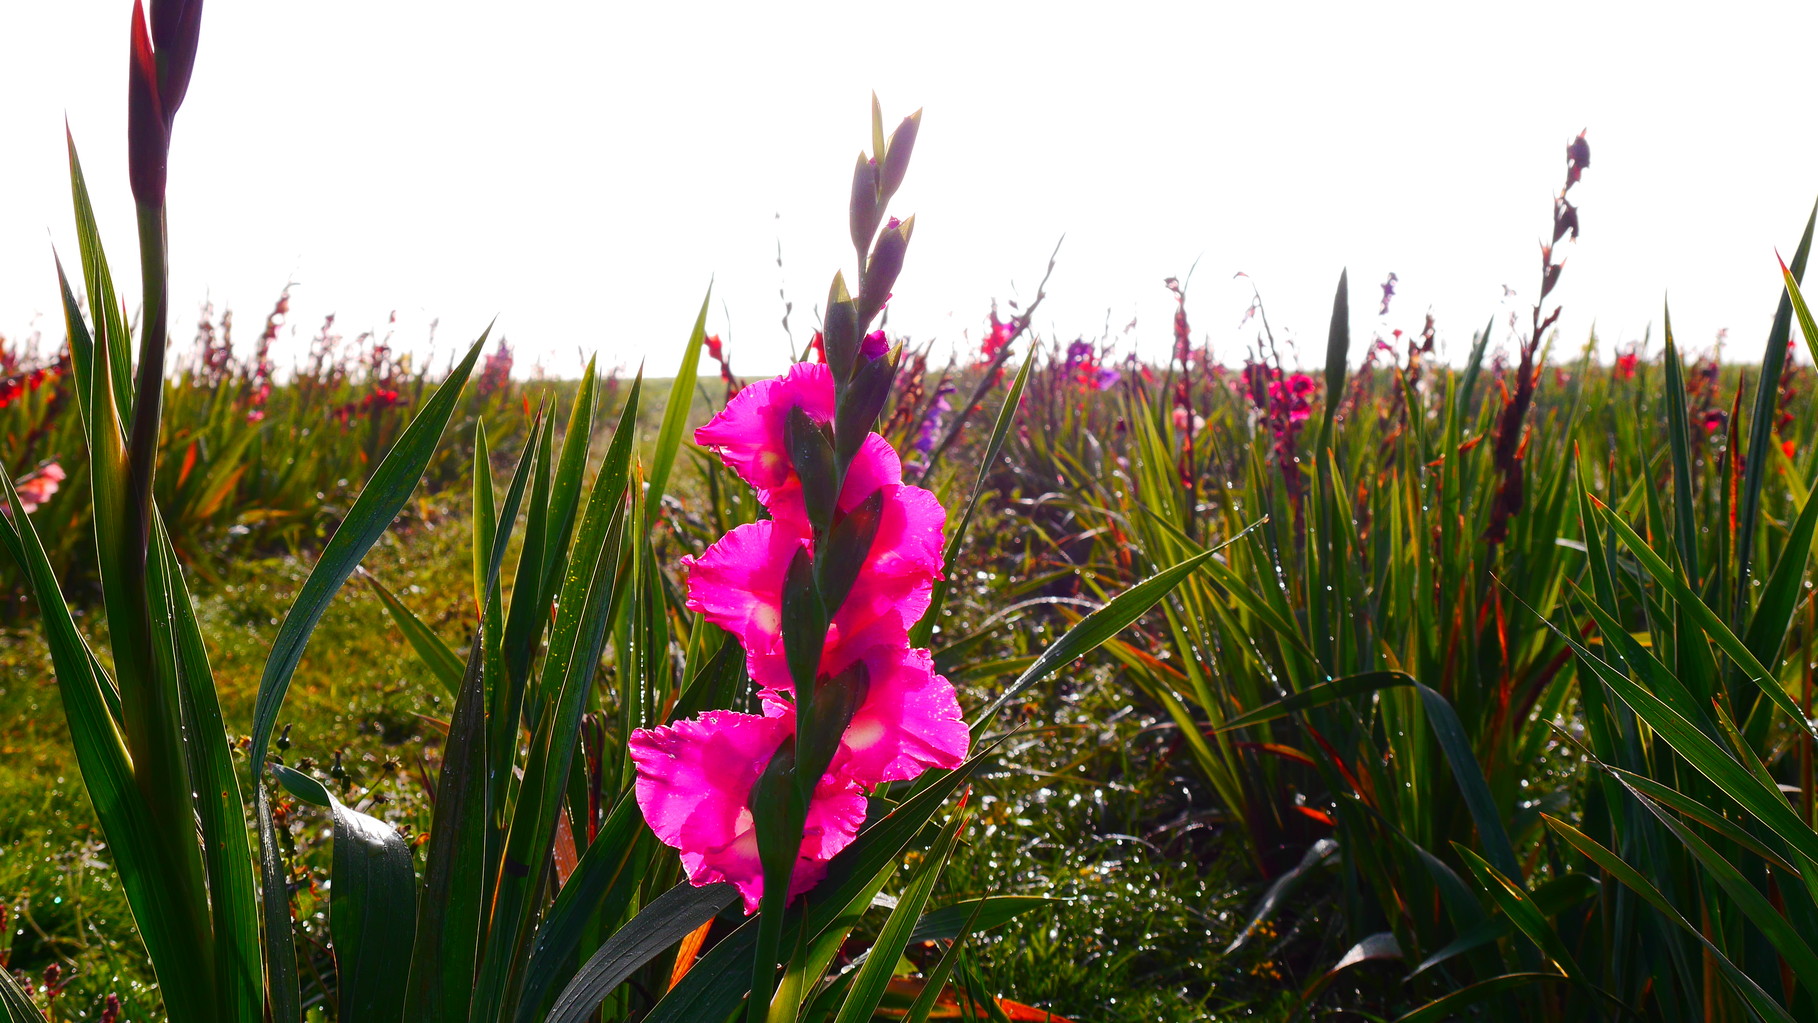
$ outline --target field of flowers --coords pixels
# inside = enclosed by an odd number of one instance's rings
[[[1462,364],[1438,357],[1441,323],[1354,339],[1350,281],[1338,277],[1322,366],[1296,365],[1256,296],[1254,348],[1229,357],[1195,341],[1188,288],[1176,279],[1171,358],[1144,362],[1119,337],[1051,338],[1032,328],[1043,297],[989,318],[970,351],[909,345],[877,325],[911,249],[915,221],[889,215],[921,127],[918,113],[889,128],[878,107],[847,204],[856,271],[834,275],[815,334],[785,374],[742,379],[701,304],[673,379],[595,370],[569,381],[514,379],[511,349],[484,334],[456,349],[321,326],[302,366],[273,365],[288,297],[280,294],[253,342],[235,341],[232,313],[205,308],[192,346],[167,338],[164,162],[196,47],[201,3],[160,0],[134,19],[130,162],[143,306],[124,308],[72,139],[69,157],[79,252],[63,254],[64,336],[0,344],[0,849],[0,1000],[10,1021],[699,1021],[1363,1019],[1818,1020],[1818,775],[1814,775],[1818,409],[1801,349],[1818,357],[1818,328],[1799,290],[1818,217],[1806,220],[1768,336],[1741,352],[1681,345],[1664,310],[1658,344],[1578,345],[1550,330],[1590,144],[1568,139],[1530,317],[1477,330]]]

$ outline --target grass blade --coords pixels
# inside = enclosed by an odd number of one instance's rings
[[[461,659],[449,648],[445,642],[372,574],[362,572],[363,577],[418,657],[444,687],[451,697],[459,698],[464,670]]]
[[[590,958],[558,998],[547,1019],[547,1023],[585,1023],[610,992],[641,967],[737,901],[737,889],[726,881],[700,887],[683,882],[652,902],[633,921],[613,934]]]
[[[705,321],[711,297],[711,286],[702,303],[667,398],[661,423],[652,456],[643,520],[649,525],[658,521],[661,503],[677,453],[681,447],[691,408],[698,367],[705,336]]]

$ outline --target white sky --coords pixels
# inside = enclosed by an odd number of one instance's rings
[[[978,336],[990,299],[1029,295],[1058,236],[1067,237],[1037,328],[1067,339],[1136,320],[1144,352],[1165,352],[1172,308],[1161,279],[1198,265],[1188,296],[1195,331],[1235,362],[1256,328],[1236,329],[1249,299],[1244,270],[1261,286],[1276,332],[1301,337],[1303,361],[1318,364],[1336,275],[1350,267],[1357,349],[1378,326],[1375,286],[1392,270],[1402,282],[1387,326],[1415,330],[1430,306],[1453,354],[1493,314],[1506,336],[1505,283],[1531,302],[1566,142],[1588,125],[1594,162],[1575,194],[1585,226],[1560,286],[1565,341],[1575,349],[1594,318],[1606,342],[1638,338],[1669,295],[1681,343],[1699,348],[1730,326],[1737,356],[1756,359],[1777,292],[1776,246],[1789,256],[1818,189],[1818,141],[1806,96],[1818,4],[1670,8],[1666,5],[1112,4],[489,4],[324,0],[290,4],[209,0],[196,75],[176,126],[170,190],[175,344],[186,351],[201,299],[234,306],[245,346],[286,279],[296,279],[287,364],[331,310],[348,337],[398,311],[397,342],[418,344],[439,316],[440,358],[496,315],[525,368],[540,358],[552,372],[574,372],[579,350],[669,373],[709,279],[716,282],[712,318],[741,374],[776,370],[788,359],[777,289],[786,280],[800,343],[833,270],[851,261],[844,219],[851,160],[868,138],[868,93],[876,88],[890,124],[918,105],[927,109],[912,172],[892,211],[919,217],[892,314],[895,331],[961,343]],[[49,247],[75,260],[61,124],[69,115],[122,284],[137,284],[124,138],[129,3],[118,0],[0,3],[0,333],[62,335]]]

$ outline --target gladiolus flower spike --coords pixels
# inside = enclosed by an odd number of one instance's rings
[[[834,382],[827,366],[801,363],[776,379],[750,385],[696,433],[696,442],[718,451],[726,465],[755,489],[772,518],[734,528],[696,559],[687,559],[688,605],[739,641],[765,711],[763,717],[716,710],[693,721],[633,732],[631,743],[639,804],[660,839],[679,850],[694,884],[730,880],[741,890],[748,913],[759,906],[763,885],[757,854],[752,790],[770,758],[792,737],[801,747],[814,745],[800,733],[807,699],[836,718],[813,714],[815,730],[835,737],[808,803],[802,849],[789,887],[792,896],[813,887],[829,859],[855,837],[864,812],[863,790],[885,782],[912,779],[930,767],[951,768],[963,761],[970,741],[952,684],[935,672],[929,651],[910,648],[908,631],[928,607],[933,585],[941,576],[945,511],[930,491],[903,483],[900,457],[879,434],[869,433],[846,471],[827,526],[819,529],[790,441],[792,416],[818,434],[834,416]],[[829,608],[811,696],[805,697],[790,666],[786,621],[791,569],[803,553],[815,564]],[[867,337],[865,356],[872,357],[877,344]],[[849,541],[854,529],[870,535]]]
[[[971,741],[953,685],[935,671],[930,651],[913,648],[908,632],[930,606],[935,582],[943,577],[945,510],[931,491],[904,483],[900,455],[873,428],[888,398],[900,355],[881,330],[868,329],[894,287],[914,221],[883,220],[882,207],[900,179],[918,121],[912,117],[883,152],[858,161],[851,204],[853,241],[861,260],[856,297],[836,275],[824,317],[820,359],[740,390],[694,437],[754,490],[770,517],[731,529],[697,558],[685,559],[688,606],[739,642],[763,712],[759,716],[716,709],[695,719],[634,731],[629,739],[639,806],[659,839],[679,851],[689,880],[698,886],[728,880],[740,890],[747,913],[778,909],[819,882],[830,859],[854,840],[864,820],[867,789],[962,764]],[[753,1005],[771,975],[762,960],[754,977]]]

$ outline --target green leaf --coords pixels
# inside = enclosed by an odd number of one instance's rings
[[[1731,658],[1736,664],[1793,722],[1810,731],[1805,718],[1771,673],[1751,651],[1686,583],[1682,576],[1671,568],[1628,524],[1606,507],[1600,506],[1603,519],[1647,571],[1670,595],[1676,608],[1687,613]]]
[[[944,907],[928,911],[917,922],[908,940],[909,946],[932,941],[957,939],[961,934],[988,931],[1032,910],[1046,906],[1062,907],[1070,903],[1069,899],[1026,895],[1005,895],[963,900]]]
[[[255,705],[253,724],[253,764],[262,764],[287,687],[314,628],[337,591],[408,501],[440,439],[487,335],[483,333],[448,377],[429,398],[383,460],[331,538],[282,623],[265,666]]]
[[[1402,671],[1372,671],[1319,683],[1226,721],[1216,731],[1225,732],[1255,726],[1338,701],[1390,688],[1415,685],[1415,680]]]
[[[849,918],[858,897],[868,906],[879,875],[894,872],[903,854],[950,795],[996,750],[993,742],[951,771],[928,771],[924,776],[925,786],[881,818],[871,817],[857,838],[829,862],[827,874],[813,892],[790,907],[784,935],[801,926],[810,939]],[[642,1023],[694,1023],[701,1020],[724,1020],[735,1011],[751,987],[753,952],[758,943],[757,919],[753,918],[719,941],[655,1006]]]
[[[634,796],[628,793],[618,801],[538,925],[515,1016],[517,1023],[530,1023],[539,1017],[546,996],[559,985],[566,987],[574,972],[574,959],[593,924],[613,928],[631,902],[650,865],[652,840]]]
[[[658,521],[662,499],[677,452],[681,446],[693,400],[693,395],[705,333],[705,321],[711,297],[711,286],[702,303],[668,395],[652,458],[644,515],[647,524]]]
[[[262,1016],[263,1000],[257,900],[245,807],[203,637],[172,546],[161,521],[154,521],[152,589],[168,599],[182,712],[194,786],[196,819],[200,829],[215,944],[218,1003],[226,1019],[252,1022]]]
[[[579,728],[617,596],[614,582],[626,529],[628,444],[621,448],[618,437],[595,480],[574,543],[543,669],[542,686],[550,692],[548,704],[539,717],[509,827],[477,993],[476,1008],[486,1020],[501,1017],[514,979],[526,964],[536,900],[543,887],[564,790],[578,741]]]
[[[1542,814],[1543,821],[1569,844],[1637,894],[1669,921],[1676,924],[1703,945],[1732,987],[1761,1018],[1786,1023],[1793,1023],[1793,1017],[1739,968],[1704,934],[1703,930],[1684,917],[1660,891],[1641,873],[1603,846],[1571,825],[1548,814]]]
[[[1762,490],[1770,460],[1780,388],[1774,383],[1780,378],[1786,360],[1793,310],[1790,292],[1782,291],[1765,348],[1760,374],[1756,378],[1756,400],[1749,422],[1749,442],[1743,464],[1744,481],[1737,497],[1740,505],[1735,509],[1737,566],[1735,572],[1737,621],[1746,607],[1751,586],[1750,569]],[[1803,277],[1818,222],[1818,204],[1814,205],[1795,253],[1788,276],[1795,281]]]
[[[594,359],[590,357],[566,427],[560,456],[556,466],[550,502],[550,541],[545,548],[541,593],[554,594],[561,580],[583,490],[582,483],[591,444],[597,385]]]
[[[1506,831],[1467,735],[1453,708],[1443,695],[1419,682],[1415,684],[1429,723],[1447,761],[1454,779],[1476,826],[1483,849],[1499,872],[1519,882],[1523,875]]]
[[[296,797],[330,809],[334,820],[330,928],[337,965],[339,1018],[350,1023],[386,1023],[402,1021],[416,924],[416,889],[411,849],[393,826],[345,806],[314,778],[279,764],[272,764],[273,775]]]
[[[1325,373],[1325,406],[1319,448],[1324,450],[1331,441],[1332,428],[1343,391],[1350,336],[1348,313],[1348,270],[1342,271],[1335,293],[1327,343]]]
[[[1517,929],[1537,946],[1548,959],[1566,976],[1579,983],[1586,980],[1576,961],[1525,889],[1516,881],[1465,846],[1455,842],[1452,846],[1496,905]]]
[[[1496,995],[1511,991],[1527,991],[1541,983],[1567,980],[1562,975],[1539,972],[1517,972],[1504,974],[1478,981],[1449,993],[1397,1018],[1393,1023],[1440,1023],[1461,1018],[1460,1011]]]
[[[738,890],[728,882],[719,882],[699,888],[684,881],[652,902],[635,919],[612,935],[590,958],[558,998],[547,1019],[547,1023],[585,1023],[605,998],[635,971],[679,942],[682,938],[735,903]]]
[[[1139,618],[1220,548],[1212,548],[1191,556],[1131,587],[1075,624],[1068,632],[1042,652],[1036,661],[980,713],[973,719],[972,730],[976,734],[992,721],[1001,709],[1028,689],[1066,665],[1090,652]]]
[[[1610,689],[1669,746],[1721,790],[1812,864],[1818,864],[1818,835],[1801,819],[1777,788],[1765,783],[1736,760],[1715,741],[1662,700],[1608,664],[1551,622],[1546,623],[1572,647],[1580,662]]]
[[[463,673],[463,665],[460,659],[435,632],[424,623],[372,574],[362,572],[363,577],[424,665],[429,668],[451,696],[459,696]]]
[[[960,951],[973,931],[977,916],[984,904],[984,900],[976,900],[971,903],[973,916],[962,922],[949,945],[934,966],[925,972],[923,989],[911,1004],[904,1017],[904,1023],[926,1023],[957,962]]]
[[[962,808],[952,814],[907,885],[858,971],[835,1019],[835,1023],[864,1023],[872,1018],[882,1000],[897,962],[907,947],[920,915],[943,871],[958,834],[968,815]]]
[[[472,550],[473,602],[476,609],[484,606],[487,599],[488,579],[499,517],[494,490],[490,452],[484,419],[477,419],[475,426],[475,447],[472,471],[472,524],[474,541]]]
[[[1295,867],[1283,872],[1272,881],[1245,927],[1224,951],[1228,955],[1240,950],[1260,925],[1272,917],[1285,899],[1311,870],[1336,860],[1339,852],[1338,842],[1330,838],[1321,838],[1308,847]]]
[[[158,827],[134,779],[132,763],[107,702],[105,680],[58,589],[56,575],[8,473],[0,471],[0,485],[12,514],[0,516],[0,539],[27,574],[46,635],[59,692],[81,776],[112,853],[139,934],[157,976],[167,1011],[175,1018],[211,1018],[216,987],[195,949],[208,939],[206,910],[186,887],[171,844]]]
[[[1760,930],[1807,989],[1818,990],[1818,956],[1789,922],[1749,880],[1715,849],[1676,819],[1661,806],[1631,786],[1629,792],[1690,850],[1728,897],[1732,905],[1748,917]]]
[[[20,988],[11,971],[0,969],[0,1006],[4,1006],[9,1023],[47,1023],[45,1017],[37,1008],[29,996]]]
[[[465,669],[455,689],[455,703],[436,784],[421,898],[416,908],[415,944],[409,965],[409,1000],[416,1018],[431,1022],[467,1023],[484,914],[482,878],[487,869],[486,842],[491,813],[487,771],[486,697],[483,679],[485,620],[476,628]],[[497,587],[493,587],[484,618],[496,617],[500,607]]]

